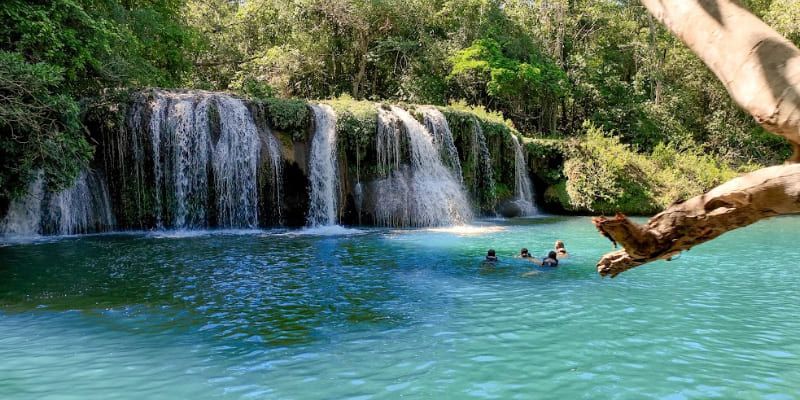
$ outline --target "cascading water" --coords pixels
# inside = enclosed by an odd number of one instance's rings
[[[515,152],[515,198],[514,202],[519,208],[522,215],[530,215],[535,214],[537,210],[533,196],[533,185],[529,175],[521,144],[516,136],[512,134],[511,136]]]
[[[381,225],[396,226],[437,226],[463,224],[472,218],[470,207],[461,185],[448,168],[443,165],[438,149],[434,144],[432,135],[423,125],[404,110],[397,107],[391,107],[391,112],[379,108],[378,129],[376,144],[379,167],[384,173],[384,178],[373,183],[375,193],[373,206],[376,222]],[[404,132],[407,140],[409,159],[407,163],[400,163],[401,148],[401,132]]]
[[[283,190],[282,176],[283,168],[283,159],[281,151],[281,147],[276,137],[269,131],[265,132],[266,140],[266,144],[267,154],[269,158],[271,174],[270,175],[270,185],[272,188],[272,202],[274,206],[276,219],[278,223],[282,222]]]
[[[213,168],[215,180],[218,220],[218,225],[222,227],[256,227],[258,223],[258,194],[257,177],[258,159],[261,141],[254,121],[248,109],[241,100],[225,96],[217,96],[220,126],[220,137],[213,151]]]
[[[458,181],[463,183],[462,169],[458,154],[448,122],[442,112],[435,108],[430,106],[420,108],[424,118],[425,125],[429,132],[433,135],[434,143],[438,146],[441,157],[442,163],[447,166],[454,175]]]
[[[209,97],[204,95],[186,94],[178,94],[173,99],[165,114],[166,122],[158,131],[150,131],[154,142],[159,141],[161,152],[152,154],[155,160],[163,156],[162,165],[157,160],[153,168],[158,178],[158,171],[165,171],[163,182],[156,181],[156,190],[161,190],[173,201],[169,211],[173,214],[172,226],[176,228],[198,228],[207,226],[208,180],[208,163],[211,146],[211,137],[208,119]],[[163,205],[157,204],[158,209]]]
[[[470,187],[472,196],[481,205],[484,210],[493,210],[496,204],[495,185],[493,173],[491,157],[483,130],[481,125],[477,118],[473,117],[472,122],[472,147],[471,152],[472,162],[475,168]]]
[[[112,229],[115,224],[105,180],[95,171],[83,171],[71,187],[57,193],[46,192],[44,180],[41,173],[29,186],[27,195],[12,202],[6,216],[0,225],[0,232],[9,236],[32,236],[42,234],[76,234],[106,231]]]
[[[259,225],[259,165],[269,157],[271,177],[268,181],[275,186],[280,186],[280,148],[270,133],[264,141],[250,111],[242,100],[223,94],[204,92],[169,92],[157,90],[133,107],[129,119],[131,138],[117,141],[119,164],[116,168],[118,191],[123,197],[122,204],[131,204],[130,192],[135,194],[138,222],[126,215],[128,225],[133,223],[148,227],[149,215],[156,227],[187,229],[214,226],[228,228],[253,228]],[[131,180],[125,161],[132,158],[135,168],[135,179]],[[262,142],[267,146],[266,156],[261,156]]]
[[[322,104],[311,105],[315,118],[315,130],[311,145],[311,151],[309,163],[309,180],[310,184],[309,193],[310,204],[307,219],[307,224],[312,227],[336,225],[338,212],[337,206],[338,202],[338,175],[336,151],[336,114],[330,106]]]
[[[0,233],[12,236],[33,236],[41,233],[42,217],[42,203],[44,199],[44,184],[41,171],[34,181],[29,184],[28,191],[26,195],[11,202],[7,213],[0,225]]]

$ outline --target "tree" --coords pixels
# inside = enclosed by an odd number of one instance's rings
[[[597,265],[599,274],[615,276],[626,270],[654,260],[669,259],[680,252],[732,230],[772,216],[800,212],[800,140],[800,50],[734,0],[641,0],[648,10],[699,57],[723,83],[734,100],[768,131],[784,137],[792,144],[794,152],[785,165],[765,168],[732,180],[700,196],[675,204],[652,218],[645,225],[638,225],[621,215],[611,218],[595,218],[594,222],[599,231],[613,242],[621,244],[624,249],[604,255]]]
[[[0,183],[0,215],[11,200],[24,194],[28,183],[42,171],[50,190],[59,190],[71,184],[80,171],[88,165],[93,153],[80,118],[80,105],[87,97],[96,96],[108,90],[153,85],[169,87],[178,85],[191,66],[188,58],[193,40],[192,31],[181,22],[180,10],[184,2],[177,0],[144,0],[130,1],[108,0],[5,0],[0,3],[0,98]]]

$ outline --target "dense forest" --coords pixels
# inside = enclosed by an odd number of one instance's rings
[[[24,193],[27,183],[42,169],[52,189],[68,185],[92,157],[94,146],[84,125],[84,113],[119,93],[146,87],[205,89],[230,92],[250,98],[347,99],[445,105],[498,114],[527,137],[582,141],[582,155],[564,165],[564,174],[576,184],[582,179],[607,179],[614,170],[637,164],[639,173],[660,175],[659,159],[714,169],[706,182],[702,171],[696,174],[697,193],[727,179],[727,174],[783,161],[791,151],[783,139],[765,132],[751,117],[738,109],[716,78],[691,51],[665,30],[637,1],[621,0],[334,0],[67,0],[35,1],[7,0],[0,4],[0,158],[0,205]],[[789,0],[749,0],[744,5],[796,44],[800,44],[800,2]],[[612,181],[572,187],[572,202],[591,202],[604,195],[590,189]],[[611,172],[590,177],[580,176],[588,168]]]

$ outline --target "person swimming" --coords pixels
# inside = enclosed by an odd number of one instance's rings
[[[567,258],[569,255],[566,249],[563,241],[559,240],[558,239],[555,243],[554,249],[557,255],[557,259]]]
[[[530,254],[528,249],[526,248],[522,248],[520,251],[520,258],[531,258],[532,256]]]
[[[538,259],[534,257],[530,261],[539,266],[548,267],[557,267],[559,263],[556,251],[550,251],[547,257],[542,260]]]
[[[494,249],[489,249],[485,258],[485,261],[490,262],[495,262],[499,260]]]

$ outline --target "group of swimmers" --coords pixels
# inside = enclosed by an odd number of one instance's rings
[[[548,267],[557,267],[560,260],[567,258],[569,255],[562,240],[557,240],[554,246],[554,250],[549,251],[548,255],[541,260],[531,255],[527,248],[522,248],[520,251],[519,257],[527,260],[539,266]],[[499,260],[494,249],[489,249],[485,261],[488,262],[497,262]]]

